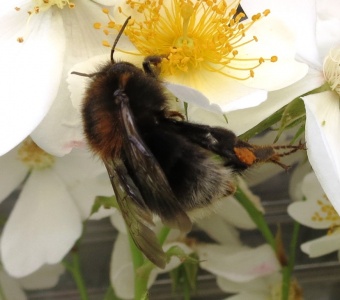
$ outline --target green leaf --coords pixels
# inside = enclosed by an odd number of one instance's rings
[[[91,210],[91,215],[99,211],[100,208],[103,207],[106,209],[113,208],[118,208],[119,210],[118,205],[115,196],[108,197],[104,196],[97,196],[95,199],[94,203]]]
[[[187,262],[196,264],[197,262],[198,264],[198,260],[196,259],[191,255],[186,254],[182,248],[178,246],[173,246],[167,250],[166,254],[168,258],[169,261],[171,257],[174,256],[178,257],[182,262]]]
[[[141,300],[148,300],[149,298],[149,293],[148,292],[144,292],[146,293],[142,296]]]
[[[191,260],[197,261],[195,264],[190,261],[186,261],[183,263],[183,267],[184,267],[187,280],[191,290],[196,290],[197,276],[199,266],[198,262],[199,258],[197,254],[195,253],[190,254]]]
[[[293,138],[291,142],[291,144],[294,144],[305,131],[305,122],[304,120],[303,125],[302,123],[300,127],[296,132],[296,133]]]
[[[117,296],[116,295],[112,287],[113,286],[110,286],[107,291],[105,295],[103,300],[123,300]]]
[[[277,111],[267,118],[259,123],[255,126],[239,136],[240,139],[244,140],[248,140],[252,137],[262,132],[263,132],[272,126],[280,121],[282,117],[282,115],[285,109],[285,107],[283,107]]]
[[[294,224],[293,231],[291,235],[291,240],[289,248],[289,256],[288,265],[283,267],[282,270],[283,279],[282,282],[282,295],[281,299],[284,300],[289,300],[290,296],[290,288],[294,288],[294,284],[291,283],[295,281],[292,279],[296,257],[296,253],[299,246],[298,240],[299,240],[300,229],[301,225],[297,222],[295,220]]]
[[[7,221],[7,217],[1,215],[0,218],[0,228],[4,227]]]
[[[305,108],[303,100],[300,98],[296,98],[291,102],[287,105],[285,107],[282,114],[279,130],[278,129],[278,134],[275,141],[276,142],[284,131],[288,129],[305,123]]]
[[[169,274],[172,279],[172,283],[173,291],[179,290],[183,293],[184,299],[190,299],[190,294],[196,290],[197,276],[199,266],[198,263],[198,257],[196,253],[192,253],[189,259],[185,261],[179,266],[175,269],[172,270]],[[195,261],[197,263],[191,263]]]

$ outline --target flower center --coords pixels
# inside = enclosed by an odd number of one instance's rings
[[[27,11],[28,15],[28,17],[26,25],[25,32],[27,32],[28,25],[30,21],[33,16],[45,11],[49,9],[53,6],[57,6],[59,9],[63,9],[66,5],[70,8],[74,8],[75,4],[69,0],[32,0],[33,4],[32,8]],[[24,38],[25,34],[24,35],[17,38],[17,41],[20,43],[24,42]],[[21,10],[19,7],[15,7],[16,12]]]
[[[54,156],[51,155],[47,153],[43,150],[37,146],[31,138],[27,138],[22,144],[18,151],[18,159],[20,160],[31,169],[45,169],[50,167],[54,164],[55,160]]]
[[[324,193],[323,198],[325,199],[319,199],[318,198],[317,203],[319,207],[319,211],[314,212],[313,217],[312,215],[312,220],[317,222],[328,221],[332,223],[328,231],[328,235],[334,233],[334,231],[339,229],[340,223],[340,217],[332,205],[329,201],[326,195]]]
[[[166,6],[162,0],[139,1],[135,0],[127,0],[126,4],[136,12],[130,21],[124,32],[140,53],[133,54],[146,56],[157,55],[164,57],[161,66],[163,75],[177,75],[203,69],[214,72],[218,72],[235,79],[244,80],[254,76],[254,70],[266,61],[276,62],[278,57],[274,56],[269,58],[257,57],[242,57],[241,50],[247,44],[259,41],[256,36],[248,37],[247,32],[255,22],[268,15],[270,11],[266,10],[261,14],[254,15],[250,20],[240,22],[245,18],[245,14],[236,10],[241,0],[234,0],[229,4],[224,1],[198,0],[194,2],[187,0],[174,0]],[[119,30],[122,26],[115,23],[109,16],[109,21],[104,30],[105,35],[111,33],[111,29]],[[126,17],[123,8],[119,7],[118,11]],[[101,23],[96,23],[94,28],[101,28]],[[105,40],[104,45],[110,46]],[[116,49],[123,52],[127,51]],[[108,14],[106,9],[104,12]]]
[[[325,77],[330,86],[331,89],[335,91],[340,95],[340,47],[332,48],[328,56],[325,58],[323,68]]]
[[[190,3],[183,3],[183,5],[180,12],[181,12],[182,21],[183,35],[177,38],[177,39],[174,43],[174,48],[180,48],[185,47],[194,48],[195,46],[193,39],[188,36],[188,27],[190,19],[194,13],[194,9],[192,4]]]

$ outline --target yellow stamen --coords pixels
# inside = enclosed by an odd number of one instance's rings
[[[66,5],[70,8],[74,8],[75,4],[69,0],[32,0],[33,4],[32,8],[29,10],[27,12],[29,16],[26,23],[25,32],[26,32],[27,32],[29,23],[31,19],[33,16],[46,11],[52,7],[52,6],[56,6],[60,9],[63,9]],[[17,41],[20,43],[24,42],[24,38],[23,36],[17,38]],[[15,7],[16,12],[21,10],[19,7]],[[23,35],[25,36],[27,34],[26,33]]]
[[[325,77],[330,86],[330,88],[336,92],[340,95],[340,47],[336,48],[332,48],[329,54],[326,58],[325,57],[323,68]]]
[[[271,62],[275,62],[278,61],[278,57],[276,56],[272,56],[270,59]]]
[[[193,2],[189,0],[173,0],[169,6],[164,5],[162,0],[151,0],[147,1],[135,0],[126,0],[126,5],[137,12],[138,18],[132,17],[124,32],[142,56],[157,55],[164,57],[161,66],[161,75],[177,75],[202,69],[219,73],[240,80],[245,80],[255,76],[255,69],[265,62],[276,62],[278,57],[274,56],[267,58],[260,57],[242,58],[240,49],[247,44],[259,41],[256,36],[249,38],[247,32],[253,24],[269,14],[269,10],[257,14],[241,23],[245,16],[243,12],[238,14],[236,8],[240,5],[240,0],[234,0],[229,4],[223,0],[197,0]],[[107,13],[109,20],[106,31],[112,28],[119,30],[121,25],[114,23]],[[123,8],[119,7],[118,12],[127,17]]]
[[[264,16],[268,16],[270,12],[269,8],[268,10],[267,8],[263,13]]]
[[[319,210],[314,212],[315,213],[311,216],[312,221],[319,222],[326,222],[324,221],[331,222],[331,224],[328,233],[328,234],[332,234],[335,230],[336,227],[337,229],[340,225],[340,217],[332,205],[329,201],[326,195],[324,193],[323,198],[325,199],[318,199],[317,203],[319,207]]]
[[[100,29],[101,27],[101,23],[97,22],[98,23],[94,23],[93,25],[95,29]]]
[[[22,144],[18,151],[18,159],[20,160],[31,169],[43,169],[51,167],[54,163],[55,161],[55,157],[47,153],[36,145],[31,138],[27,138]]]
[[[106,47],[111,47],[110,43],[107,41],[102,41],[102,45]]]

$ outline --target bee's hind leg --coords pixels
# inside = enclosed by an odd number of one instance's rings
[[[156,55],[154,55],[145,57],[143,63],[143,69],[145,73],[157,79],[161,71],[161,69],[160,65],[164,57],[164,56]]]

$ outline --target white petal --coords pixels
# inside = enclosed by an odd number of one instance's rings
[[[111,283],[117,296],[126,299],[132,299],[134,295],[134,279],[133,266],[130,247],[127,235],[120,232],[115,242],[114,249],[112,255],[110,269],[110,277]],[[148,288],[152,285],[156,279],[157,275],[161,273],[166,273],[180,265],[181,261],[176,257],[172,257],[169,262],[164,269],[154,268],[151,273],[148,280]],[[178,242],[168,243],[163,247],[165,251],[174,246],[180,247],[188,256],[193,251],[189,247],[182,243]]]
[[[197,221],[196,220],[196,225],[207,233],[211,238],[220,243],[226,245],[232,244],[241,246],[241,242],[239,238],[239,231],[233,226],[229,224],[219,216],[212,215],[208,217]]]
[[[90,1],[78,1],[74,9],[63,9],[62,14],[65,21],[66,41],[67,52],[63,63],[63,79],[55,101],[48,113],[36,130],[32,133],[32,137],[39,147],[52,154],[58,156],[62,156],[68,153],[74,148],[83,148],[85,145],[80,114],[78,110],[74,109],[70,101],[70,95],[67,83],[64,78],[66,78],[69,70],[74,64],[87,59],[97,54],[107,53],[108,60],[110,50],[101,45],[104,34],[100,31],[93,28],[93,22],[105,22],[107,17],[102,11],[100,6]]]
[[[331,48],[340,45],[340,18],[339,14],[340,8],[340,2],[336,0],[317,0],[316,3],[317,14],[316,31],[316,37],[318,48],[320,53],[321,61],[326,56]]]
[[[224,200],[222,200],[222,202],[218,207],[217,214],[220,216],[229,223],[234,226],[241,229],[254,229],[257,227],[256,226],[246,211],[241,204],[232,197],[229,197]],[[255,197],[254,195],[251,196]]]
[[[0,33],[0,41],[2,49],[2,53],[0,58],[2,86],[1,92],[0,111],[0,136],[1,140],[0,149],[0,155],[2,155],[10,150],[31,133],[36,126],[40,123],[48,111],[57,93],[61,77],[62,65],[65,46],[65,39],[62,20],[59,12],[50,10],[33,17],[29,25],[29,34],[26,35],[24,43],[17,43],[16,38],[21,35],[20,30],[25,28],[27,20],[27,13],[24,8],[23,11],[17,12],[13,9],[2,16],[2,22],[6,26],[1,26]]]
[[[184,102],[190,103],[189,107],[198,107],[208,111],[218,113],[222,116],[222,111],[220,107],[214,103],[210,103],[208,98],[198,90],[183,85],[166,82],[165,81],[164,85],[169,91],[179,99]]]
[[[267,100],[263,103],[255,107],[231,112],[226,115],[228,122],[228,128],[234,131],[238,135],[243,133],[257,124],[294,99],[294,98],[322,85],[324,82],[323,73],[310,70],[306,77],[290,86],[281,90],[270,92]]]
[[[27,290],[42,289],[46,289],[54,287],[58,282],[60,277],[65,271],[65,267],[61,264],[54,265],[45,265],[35,272],[30,275],[20,278],[18,280],[23,288]]]
[[[331,202],[338,213],[340,213],[340,201],[339,197],[340,193],[340,140],[337,133],[340,132],[340,122],[339,99],[338,95],[333,92],[324,92],[317,94],[311,95],[304,98],[306,110],[306,130],[307,150],[308,158],[323,189]]]
[[[244,292],[241,293],[227,298],[224,300],[250,300],[248,299],[256,300],[260,300],[267,299],[268,295],[269,297],[268,293],[260,293],[256,294]]]
[[[73,72],[78,72],[87,74],[91,74],[97,72],[99,67],[109,62],[109,55],[97,55],[76,64],[72,66],[68,74],[67,81],[71,99],[74,108],[80,112],[81,108],[82,101],[86,91],[87,86],[92,79],[74,74],[70,74]]]
[[[60,262],[74,244],[81,234],[82,229],[82,225],[79,213],[63,182],[59,178],[51,169],[40,171],[33,171],[26,183],[14,208],[5,226],[1,242],[1,249],[2,259],[5,269],[12,275],[18,277],[25,276],[37,270],[44,264],[54,264]]]
[[[90,217],[91,210],[95,200],[96,196],[111,196],[114,194],[109,178],[107,174],[104,174],[95,178],[91,178],[83,180],[74,186],[70,187],[70,192],[75,200],[80,212],[83,221],[89,218],[92,220],[96,220],[104,218],[113,214],[117,210],[114,208],[110,208],[106,209],[102,207],[94,214]]]
[[[300,201],[293,203],[288,206],[288,214],[294,219],[298,222],[306,226],[316,229],[325,229],[329,228],[332,224],[332,222],[330,221],[325,220],[321,221],[314,221],[312,217],[313,217],[314,214],[320,210],[320,206],[318,204],[317,199],[313,199],[315,200]]]
[[[324,193],[324,192],[319,182],[316,177],[314,172],[309,173],[304,176],[302,186],[302,191],[307,200],[317,199],[321,199],[323,197]]]
[[[248,87],[238,81],[221,74],[206,71],[202,69],[194,73],[189,74],[185,73],[178,76],[168,76],[164,78],[164,80],[172,83],[184,85],[199,91],[208,99],[212,107],[217,105],[224,112],[256,106],[266,100],[267,96],[267,92],[256,88]],[[187,102],[199,105],[201,101],[196,102],[193,98],[191,102],[189,98],[185,99]]]
[[[62,156],[71,152],[72,148],[80,148],[84,149],[86,147],[86,143],[84,139],[82,123],[80,113],[72,106],[66,84],[63,84],[60,89],[56,100],[53,104],[50,110],[39,126],[31,133],[31,137],[38,146],[50,154],[57,156]]]
[[[302,183],[304,176],[312,171],[312,169],[309,163],[310,162],[304,162],[302,163],[301,163],[295,168],[290,177],[289,188],[289,194],[293,201],[299,201],[303,200],[304,196],[304,194],[302,191]]]
[[[102,162],[98,158],[94,158],[92,153],[86,150],[73,150],[71,153],[61,158],[57,158],[55,162],[54,169],[67,185],[73,185],[85,179],[93,178],[99,176],[97,175],[106,174],[106,170]]]
[[[194,104],[189,104],[187,109],[188,115],[188,120],[192,122],[209,125],[212,126],[219,126],[224,127],[228,125],[224,116],[222,112],[217,113],[212,111],[207,108],[203,108]],[[212,107],[214,106],[209,106]]]
[[[282,277],[278,271],[268,276],[264,276],[259,278],[256,278],[250,281],[244,282],[237,282],[231,281],[221,276],[217,276],[217,284],[223,291],[231,293],[241,292],[240,296],[244,293],[250,293],[253,295],[268,295],[270,293],[270,289],[275,285],[279,285],[281,283]],[[265,297],[261,299],[266,299]],[[252,299],[251,297],[247,299]]]
[[[301,199],[306,198],[306,201],[298,201],[288,206],[288,212],[290,216],[300,223],[306,226],[317,229],[327,229],[334,225],[334,221],[328,218],[326,212],[324,212],[323,206],[319,205],[321,200],[324,205],[331,205],[328,200],[329,199],[324,199],[324,192],[321,186],[316,177],[314,172],[310,172],[303,177],[301,186],[301,190],[302,194]],[[323,219],[315,218],[315,213],[317,213]]]
[[[272,249],[269,245],[263,245],[252,249],[245,247],[233,248],[235,249],[234,253],[230,253],[229,245],[225,246],[213,245],[206,244],[199,247],[198,252],[200,259],[200,266],[204,269],[212,273],[226,278],[233,281],[244,282],[273,273],[280,270],[280,265]]]
[[[279,0],[258,0],[255,2],[251,0],[242,0],[242,6],[248,16],[251,16],[266,9],[270,9],[270,15],[284,23],[291,35],[294,34],[295,46],[291,46],[291,50],[296,49],[298,55],[304,59],[302,60],[311,64],[320,68],[321,64],[320,58],[316,46],[315,32],[316,14],[315,1],[305,0],[296,1],[292,0],[287,0],[283,1]],[[303,20],[303,22],[299,22],[297,27],[297,20]]]
[[[55,172],[59,175],[68,187],[69,190],[78,207],[83,220],[87,219],[89,216],[96,196],[112,196],[114,193],[108,176],[102,162],[97,159],[93,158],[93,154],[88,151],[80,150],[73,150],[71,153],[61,158],[56,160],[54,167]],[[116,210],[114,209],[106,209],[102,208],[90,218],[92,219],[100,219],[109,216]]]
[[[107,15],[103,13],[101,6],[91,1],[77,1],[75,9],[63,9],[62,14],[65,21],[65,31],[67,43],[66,45],[67,49],[67,55],[64,62],[65,70],[65,75],[74,64],[88,59],[96,55],[107,54],[107,58],[109,61],[110,49],[102,45],[102,39],[108,37],[100,30],[95,29],[93,25],[94,22],[99,22],[103,23],[107,22]],[[113,36],[112,40],[114,40]]]
[[[17,280],[13,278],[8,275],[2,270],[0,272],[0,284],[2,292],[4,293],[5,299],[26,300],[27,298],[25,294],[21,288]],[[3,299],[2,296],[1,299]]]
[[[111,6],[115,5],[117,1],[115,0],[91,0],[99,4],[107,6]]]
[[[260,57],[269,58],[272,56],[278,56],[278,61],[274,63],[269,62],[265,62],[260,66],[254,70],[255,74],[254,77],[244,81],[245,86],[271,91],[281,89],[288,86],[301,79],[307,74],[308,68],[306,64],[300,63],[295,61],[294,34],[286,27],[282,21],[270,16],[255,23],[246,34],[251,37],[255,35],[258,39],[257,43],[250,43],[239,49],[239,57],[249,58]]]
[[[28,172],[28,168],[22,162],[17,159],[17,147],[11,151],[0,157],[0,182],[1,186],[0,191],[0,202],[6,198],[15,188],[17,188],[26,176]]]
[[[120,211],[116,210],[110,217],[111,224],[120,232],[126,234],[127,234],[127,230],[125,222],[122,215],[121,215]]]
[[[134,296],[134,276],[132,259],[127,235],[119,233],[115,241],[114,248],[112,254],[110,268],[110,280],[116,295],[121,298],[126,299],[132,299]]]
[[[320,238],[304,243],[301,246],[301,250],[307,254],[312,258],[317,257],[331,253],[340,249],[340,241],[339,234],[335,234],[324,236]]]
[[[0,4],[0,17],[6,16],[8,13],[9,12],[13,12],[13,3],[8,2],[4,1],[3,0]],[[26,6],[26,5],[31,3],[31,1],[29,0],[17,0],[15,4],[18,7]]]

